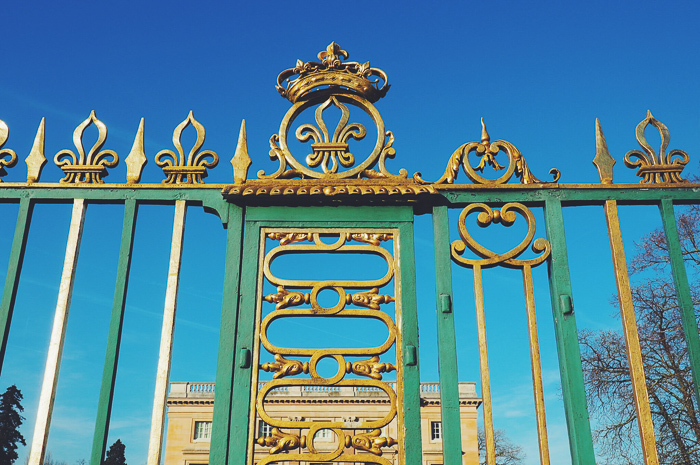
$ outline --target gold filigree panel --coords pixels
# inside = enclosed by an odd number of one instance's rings
[[[262,465],[277,462],[340,462],[394,464],[385,455],[397,453],[402,464],[402,374],[399,367],[401,341],[396,322],[400,317],[400,306],[395,297],[399,288],[396,230],[304,229],[263,228],[261,239],[265,246],[261,248],[256,311],[254,366],[258,367],[254,374],[250,418],[248,463]],[[348,413],[342,402],[325,405],[323,414],[328,420],[313,418],[288,418],[275,413],[271,398],[279,399],[280,394],[290,397],[332,392],[341,398],[352,399],[356,393],[369,391],[380,396],[386,407],[371,418],[359,418],[354,421],[338,421]],[[358,344],[347,348],[328,335],[310,330],[300,333],[289,322],[294,318],[308,318],[310,322],[337,321],[348,327],[349,319],[378,322],[386,331],[386,337],[375,346]],[[339,254],[357,261],[356,274],[371,275],[365,279],[347,278],[349,272],[337,263]],[[320,255],[328,259],[329,269],[322,269],[323,279],[310,279],[307,272],[312,267],[318,273],[312,258]],[[297,277],[282,276],[276,261],[281,260],[293,260],[292,271]],[[381,262],[382,272],[378,274],[362,267],[368,255]],[[259,434],[256,418],[271,426],[268,435]],[[397,423],[397,437],[388,436],[386,426]],[[322,363],[338,366],[334,374],[330,374],[318,364]],[[319,441],[322,432],[333,432],[333,441]],[[281,330],[270,336],[270,325],[276,321]],[[287,343],[293,339],[302,344],[291,344]],[[321,296],[329,293],[335,297]]]

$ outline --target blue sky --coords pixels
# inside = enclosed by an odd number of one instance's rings
[[[163,175],[152,160],[157,151],[171,147],[172,130],[191,110],[208,131],[205,147],[217,151],[221,160],[206,182],[231,182],[230,164],[241,119],[246,118],[253,173],[276,168],[268,159],[268,141],[290,105],[273,89],[278,72],[293,66],[297,58],[309,61],[334,40],[356,60],[386,70],[392,90],[376,105],[396,139],[397,158],[389,163],[389,170],[421,171],[425,180],[438,179],[455,147],[480,137],[479,118],[484,117],[492,139],[508,139],[522,151],[535,175],[545,180],[551,166],[562,170],[561,182],[596,182],[594,120],[600,117],[611,154],[617,158],[615,181],[636,182],[635,172],[622,166],[623,154],[636,147],[633,130],[649,109],[671,129],[671,148],[684,148],[692,157],[688,170],[695,172],[700,151],[699,8],[694,2],[367,2],[176,2],[81,2],[4,4],[0,25],[3,71],[0,75],[0,117],[10,128],[9,146],[23,159],[29,152],[40,119],[46,116],[46,154],[50,160],[60,149],[72,147],[72,130],[94,110],[109,129],[106,147],[127,154],[141,117],[145,117],[148,163],[143,179],[158,183]],[[69,464],[89,455],[95,407],[103,360],[121,224],[121,207],[89,206],[49,448]],[[172,207],[146,207],[140,211],[111,439],[123,438],[131,465],[144,463],[166,276]],[[30,439],[53,310],[68,229],[69,207],[37,208],[1,386],[17,383],[25,394],[28,421],[23,434]],[[224,231],[216,218],[193,208],[189,209],[172,375],[171,380],[213,381],[220,310]],[[523,313],[514,312],[508,324],[488,314],[496,425],[527,450],[529,464],[537,461]],[[599,329],[615,326],[608,302],[614,290],[602,210],[591,208],[565,213],[579,327]],[[536,270],[535,279],[553,462],[566,464],[568,460],[545,268]],[[432,259],[430,219],[417,219],[422,376],[425,381],[436,381]],[[455,296],[464,308],[457,314],[461,380],[478,380],[470,273],[455,269]],[[494,275],[486,287],[487,308],[524,308],[519,272]],[[623,231],[631,257],[635,239],[659,223],[654,208],[622,209]],[[0,204],[5,221],[0,223],[0,274],[5,271],[17,207]],[[63,175],[50,161],[42,180],[55,182]],[[4,180],[24,181],[22,161]],[[125,168],[121,165],[105,181],[123,181]]]

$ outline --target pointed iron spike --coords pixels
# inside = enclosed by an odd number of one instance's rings
[[[654,118],[650,110],[647,110],[647,118],[652,119]]]
[[[42,118],[36,134],[32,148],[25,160],[27,167],[27,183],[31,183],[38,182],[43,168],[47,161],[44,151],[45,151],[45,118]]]
[[[614,158],[610,155],[600,122],[598,118],[596,118],[596,154],[593,160],[593,164],[595,165],[598,171],[601,184],[609,184],[613,183],[613,166],[616,162]]]
[[[237,145],[234,156],[231,161],[234,172],[234,180],[235,184],[243,184],[247,179],[247,175],[249,168],[252,163],[248,153],[247,140],[247,136],[245,119],[243,119],[241,125]]]
[[[482,130],[481,141],[482,144],[486,144],[490,143],[490,137],[487,131],[484,121],[483,116],[481,119]]]
[[[145,154],[144,141],[145,118],[141,118],[139,126],[130,152],[125,161],[127,168],[127,184],[135,184],[139,183],[143,170],[148,161]]]

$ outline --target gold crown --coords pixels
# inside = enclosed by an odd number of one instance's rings
[[[282,96],[294,103],[314,90],[321,87],[338,88],[344,88],[353,93],[359,94],[371,102],[375,102],[384,96],[390,87],[386,73],[379,69],[371,68],[369,62],[362,64],[355,62],[341,62],[348,57],[348,53],[333,41],[325,51],[319,52],[318,57],[322,62],[304,62],[297,60],[296,67],[284,71],[278,76],[276,88]],[[290,79],[294,76],[299,76],[295,79]],[[371,77],[377,77],[373,81]]]

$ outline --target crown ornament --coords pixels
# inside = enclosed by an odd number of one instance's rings
[[[350,55],[335,42],[331,42],[326,49],[317,55],[321,62],[304,62],[298,59],[295,67],[285,70],[278,76],[276,88],[283,97],[294,103],[304,98],[314,91],[320,88],[341,88],[365,98],[373,103],[385,96],[390,86],[385,72],[379,69],[371,68],[369,62],[362,64],[355,62],[342,62]]]

